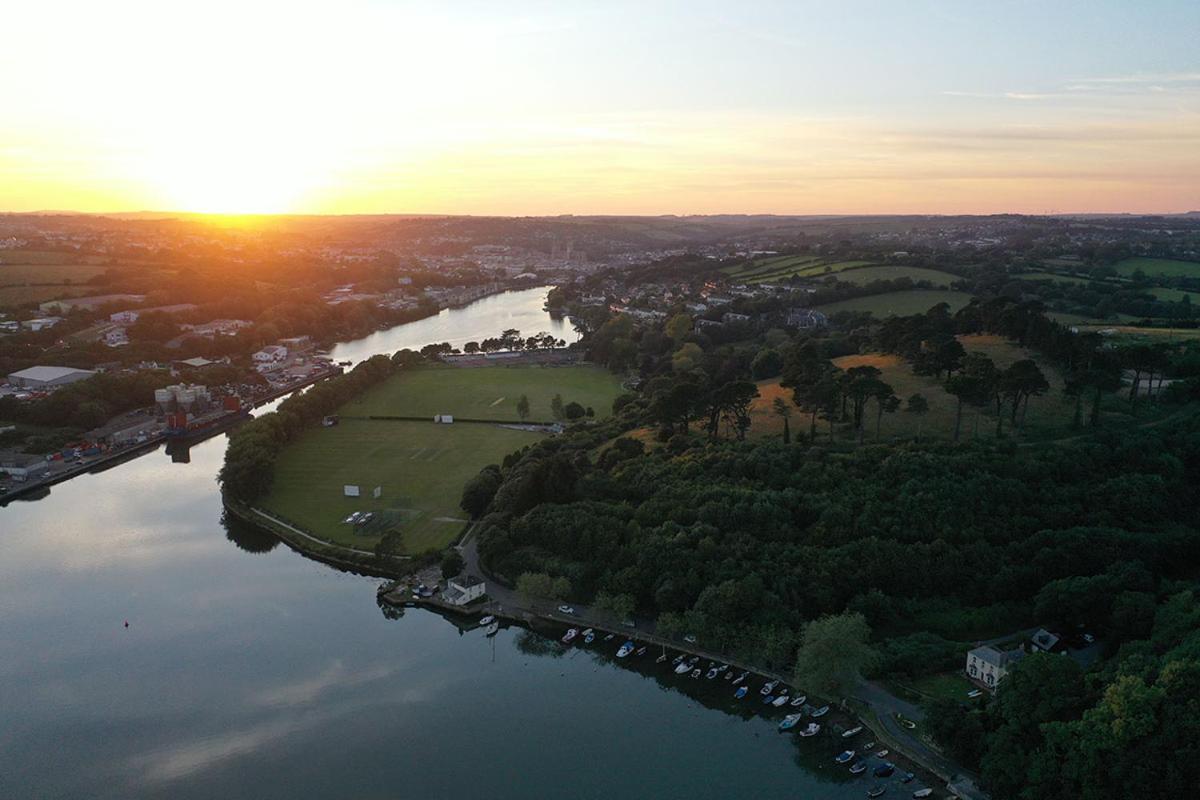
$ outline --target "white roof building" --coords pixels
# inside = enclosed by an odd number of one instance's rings
[[[53,388],[89,378],[96,374],[95,371],[55,366],[35,366],[8,375],[8,382],[14,386],[33,389]]]

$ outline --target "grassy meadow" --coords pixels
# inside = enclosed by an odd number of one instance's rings
[[[404,371],[342,408],[343,414],[360,416],[386,415],[431,417],[446,413],[468,418],[512,421],[518,419],[516,403],[524,393],[530,404],[530,421],[552,421],[551,402],[556,393],[561,393],[564,404],[574,401],[593,408],[597,417],[609,416],[613,399],[621,392],[620,381],[608,370],[592,366],[551,367],[531,366],[509,367],[497,366],[476,368],[434,367]]]
[[[924,438],[951,439],[953,435],[957,398],[947,392],[938,378],[914,374],[910,365],[898,356],[886,354],[858,354],[835,359],[834,364],[843,369],[870,364],[882,371],[881,379],[891,385],[896,394],[904,401],[913,394],[922,394],[929,403],[929,413],[920,419],[903,410],[884,415],[879,429],[881,438],[913,438],[919,433]],[[958,337],[968,352],[982,352],[1003,368],[1020,359],[1031,358],[1038,362],[1051,387],[1043,396],[1030,398],[1022,438],[1039,439],[1068,435],[1074,412],[1074,399],[1064,395],[1064,379],[1061,373],[1028,350],[998,336],[972,335]],[[782,432],[782,421],[773,411],[774,397],[781,397],[790,403],[791,391],[780,387],[777,380],[759,381],[760,396],[753,405],[750,437],[778,437]],[[989,410],[964,405],[961,436],[966,439],[974,435],[985,438],[994,436],[995,420]],[[793,406],[790,422],[792,433],[807,432],[810,418]],[[868,403],[864,438],[869,441],[875,437],[876,409],[874,403]],[[1107,417],[1126,417],[1119,404],[1109,403],[1104,413]],[[834,437],[850,439],[852,434],[837,423]],[[818,436],[828,435],[828,423],[818,419]],[[1006,437],[1012,434],[1007,416],[1004,429]]]
[[[273,488],[259,505],[322,538],[341,544],[369,550],[388,529],[400,530],[406,552],[415,553],[445,546],[461,532],[466,517],[459,507],[463,485],[485,465],[502,461],[504,456],[540,439],[544,434],[485,423],[434,424],[431,419],[437,414],[497,420],[517,420],[516,399],[524,392],[530,399],[532,420],[551,420],[550,402],[555,393],[595,409],[597,416],[607,416],[621,387],[615,375],[593,366],[549,367],[527,366],[469,368],[433,367],[404,371],[339,409],[344,416],[338,426],[311,430],[284,450],[277,463]],[[376,517],[361,530],[341,521],[353,511],[374,511]],[[370,415],[422,416],[430,421],[371,420],[355,418]],[[360,485],[364,497],[343,498],[343,484]],[[379,500],[370,496],[375,485],[383,488]]]
[[[958,276],[938,270],[918,267],[904,266],[867,266],[846,270],[838,274],[838,280],[862,285],[881,280],[895,280],[901,278],[908,278],[915,282],[920,281],[926,281],[935,286],[947,289],[953,281],[958,280]]]
[[[1149,277],[1177,277],[1181,276],[1194,277],[1200,277],[1200,262],[1184,261],[1168,259],[1136,257],[1123,260],[1116,265],[1116,271],[1123,276],[1132,276],[1136,271],[1140,271]]]
[[[894,292],[849,299],[820,306],[818,310],[830,315],[842,311],[867,312],[878,318],[882,318],[893,315],[902,316],[923,313],[933,306],[943,302],[948,304],[952,313],[967,305],[971,299],[971,295],[963,292],[947,290],[910,290],[912,291]]]

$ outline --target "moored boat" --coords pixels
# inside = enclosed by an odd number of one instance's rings
[[[624,658],[630,655],[633,651],[635,647],[634,643],[630,640],[625,642],[618,650],[616,654],[618,658]]]
[[[921,789],[914,792],[913,793],[912,797],[917,799],[930,797],[933,793],[933,790],[930,788],[924,788],[926,789]]]
[[[748,687],[742,686],[737,689],[734,695],[735,699],[741,699],[745,697],[748,692]]]
[[[585,633],[583,638],[585,644],[591,644],[595,639],[595,633],[591,631]]]
[[[642,646],[635,651],[634,655],[639,657],[645,654],[647,650],[647,646]]]
[[[664,653],[656,659],[656,663],[661,663],[665,662],[668,658],[668,656]]]
[[[843,732],[842,735],[843,738],[850,738],[862,732],[863,728],[862,726],[855,726]]]
[[[821,731],[821,726],[816,723],[809,723],[805,728],[799,731],[797,735],[804,737],[809,737],[814,736]]]
[[[895,769],[894,764],[886,762],[878,766],[874,769],[873,773],[875,777],[888,777],[894,773]]]
[[[749,673],[747,672],[743,672],[733,680],[734,685],[740,684],[748,677]]]
[[[773,694],[774,690],[779,683],[777,680],[771,680],[765,684],[760,690],[760,693],[765,696]]]
[[[579,632],[578,629],[570,628],[560,640],[564,643],[569,643],[575,639]]]
[[[882,786],[876,786],[867,792],[867,798],[876,798],[881,796],[886,792],[886,787]]]
[[[774,696],[769,694],[764,697],[762,701],[764,705],[770,705],[774,700]]]
[[[815,718],[822,717],[830,711],[830,707],[827,705],[816,709],[812,712],[811,716]]]
[[[691,674],[691,679],[697,679],[702,675],[702,670],[698,668],[694,668]]]
[[[849,770],[851,774],[857,775],[862,773],[866,771],[867,767],[866,762],[858,761],[851,766]]]
[[[489,625],[488,625],[484,634],[489,637],[496,635],[499,629],[499,621],[494,621]]]
[[[787,695],[781,695],[776,697],[772,703],[773,707],[781,707],[788,703],[788,699],[789,699]]]
[[[483,616],[479,621],[480,626],[486,626],[492,623],[496,618],[492,615]]]
[[[715,667],[711,667],[706,674],[706,678],[710,680],[715,679],[719,673]]]
[[[779,723],[779,729],[782,731],[786,731],[792,729],[801,719],[801,714],[789,714]]]
[[[885,748],[878,751],[875,755],[880,758],[884,758],[884,757],[888,756],[890,751],[886,748]]]
[[[856,751],[852,750],[846,750],[835,757],[835,763],[840,764],[845,764],[852,760],[856,754]]]
[[[590,635],[594,637],[595,633],[592,628],[589,628],[582,630],[581,635],[585,637],[585,638]]]

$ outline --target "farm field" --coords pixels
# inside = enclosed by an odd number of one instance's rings
[[[274,485],[261,507],[331,542],[369,550],[389,528],[400,530],[406,552],[415,553],[445,546],[461,532],[465,519],[459,507],[463,486],[486,464],[502,462],[504,456],[539,440],[545,434],[486,423],[435,424],[432,416],[444,413],[460,418],[515,420],[515,400],[524,392],[531,401],[531,419],[551,419],[550,401],[554,394],[594,407],[598,416],[609,415],[612,401],[621,390],[619,380],[606,370],[589,366],[553,367],[526,366],[469,368],[433,367],[405,371],[341,408],[341,424],[309,431],[283,451],[277,463]],[[341,521],[354,511],[376,511],[376,517],[361,530]],[[355,419],[371,414],[427,417],[429,421]],[[343,498],[343,485],[360,485],[364,497]],[[375,485],[383,488],[379,500],[370,496]]]
[[[1131,276],[1139,270],[1149,277],[1159,276],[1173,277],[1182,276],[1200,277],[1200,262],[1195,262],[1166,259],[1137,257],[1123,260],[1116,265],[1115,269],[1120,275]]]
[[[924,312],[935,305],[944,302],[948,304],[953,313],[970,303],[971,295],[963,292],[944,290],[912,290],[901,292],[895,292],[850,299],[820,306],[818,310],[828,314],[844,311],[868,312],[879,318],[891,315],[903,316]]]
[[[597,418],[610,415],[612,402],[621,391],[620,380],[606,369],[590,366],[552,367],[530,366],[502,367],[504,366],[474,368],[434,367],[403,371],[344,407],[342,413],[359,416],[384,415],[432,417],[444,413],[467,418],[512,421],[518,419],[516,404],[522,393],[528,397],[530,404],[530,421],[552,421],[551,401],[555,393],[561,393],[564,404],[574,401],[594,409]]]
[[[1140,339],[1156,341],[1175,341],[1200,339],[1200,329],[1188,328],[1152,328],[1123,325],[1115,323],[1093,322],[1089,324],[1079,326],[1079,332],[1100,332],[1113,337],[1127,340]]]
[[[284,450],[277,463],[273,490],[260,502],[261,507],[331,542],[370,550],[387,527],[398,524],[405,552],[414,553],[445,546],[460,533],[466,520],[459,506],[464,484],[488,463],[499,463],[505,455],[540,439],[541,434],[485,424],[442,425],[420,422],[345,419],[337,426],[312,430]],[[360,531],[341,521],[354,511],[374,511],[377,518]],[[343,484],[361,485],[364,497],[349,498],[343,496]],[[370,496],[375,485],[383,488],[379,500]]]
[[[0,263],[0,286],[7,286],[33,284],[61,284],[65,282],[82,283],[95,276],[106,272],[109,267],[83,264]]]
[[[1059,283],[1082,284],[1086,284],[1092,282],[1087,279],[1068,275],[1063,275],[1045,272],[1030,273],[1022,274],[1016,277],[1023,280],[1042,281],[1051,281]]]
[[[860,267],[871,266],[871,262],[858,260],[854,261],[831,261],[818,256],[804,255],[792,255],[767,258],[723,270],[729,279],[752,283],[785,280],[794,276],[809,278],[818,277]]]
[[[915,282],[920,281],[927,281],[937,287],[948,288],[952,282],[959,279],[956,275],[938,270],[918,267],[902,266],[868,266],[859,268],[847,269],[837,275],[839,280],[861,285],[880,280],[893,280],[901,278],[908,278]]]
[[[930,411],[921,420],[903,410],[883,415],[878,434],[884,440],[892,437],[911,438],[917,436],[919,427],[922,438],[952,439],[957,399],[946,391],[937,377],[916,375],[907,362],[897,356],[886,354],[860,354],[835,359],[834,364],[843,369],[864,365],[874,366],[882,371],[881,379],[891,385],[897,396],[906,402],[912,394],[921,393],[929,403]],[[1053,367],[1034,357],[1032,353],[998,336],[973,335],[958,337],[968,352],[983,352],[1001,368],[1023,358],[1032,358],[1039,363],[1051,387],[1043,396],[1030,398],[1023,435],[1027,438],[1045,438],[1065,432],[1073,419],[1074,401],[1063,393],[1064,377]],[[783,424],[771,407],[776,396],[791,402],[791,391],[780,387],[777,380],[759,381],[760,397],[752,404],[750,436],[756,438],[781,436]],[[984,439],[994,435],[995,418],[983,410],[964,406],[961,437],[968,438],[975,434]],[[793,435],[809,431],[810,417],[793,406],[790,424]],[[876,409],[872,402],[867,407],[864,441],[875,439]],[[817,436],[828,436],[829,422],[818,419]],[[839,423],[835,429],[835,438],[847,439],[850,435]],[[1005,436],[1012,434],[1006,417]]]
[[[1188,291],[1179,289],[1158,287],[1154,287],[1146,290],[1150,294],[1160,301],[1178,302],[1182,301],[1184,297],[1190,297],[1190,300],[1193,304],[1200,300],[1200,292],[1196,291]]]
[[[24,305],[30,303],[38,303],[69,296],[83,296],[95,291],[95,287],[58,285],[36,286],[16,285],[12,286],[0,286],[0,307]]]

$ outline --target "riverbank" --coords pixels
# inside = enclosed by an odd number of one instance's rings
[[[417,597],[408,586],[399,585],[379,593],[384,602],[399,607],[422,607],[436,612],[466,618],[493,617],[557,640],[567,628],[592,628],[599,634],[594,647],[586,647],[578,637],[574,644],[591,651],[606,646],[613,650],[627,639],[650,650],[644,659],[619,662],[632,668],[645,667],[653,650],[698,657],[703,662],[728,665],[729,671],[750,673],[745,683],[752,689],[745,701],[745,709],[779,718],[797,710],[791,707],[759,707],[759,688],[763,682],[775,681],[788,687],[792,682],[791,676],[705,649],[697,645],[658,635],[641,627],[630,627],[577,605],[572,615],[561,612],[551,603],[532,603],[516,599],[511,590],[489,580],[487,601],[465,607],[448,604],[436,596]],[[862,748],[858,760],[867,760],[871,769],[886,763],[895,764],[897,775],[909,771],[916,776],[909,789],[942,786],[953,795],[968,800],[987,800],[987,795],[974,787],[974,778],[934,752],[898,724],[889,725],[883,715],[875,714],[869,704],[851,702],[840,706],[810,697],[799,711],[808,716],[817,708],[828,704],[831,710],[818,720],[825,732],[835,734],[838,748]],[[688,687],[703,691],[730,687],[725,681],[694,683],[686,676],[678,679],[685,694]],[[862,732],[843,742],[840,734],[861,725]],[[649,664],[664,669],[674,666],[673,661],[657,662],[657,658]]]

